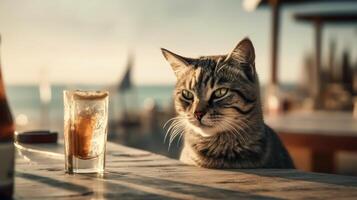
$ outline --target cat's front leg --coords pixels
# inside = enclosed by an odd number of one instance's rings
[[[181,152],[180,158],[179,160],[184,163],[189,165],[193,165],[197,166],[197,165],[194,161],[192,157],[194,154],[194,152],[188,148],[186,147],[184,147]]]

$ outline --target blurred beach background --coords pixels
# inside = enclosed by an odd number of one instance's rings
[[[40,121],[41,123],[42,108],[39,86],[35,85],[11,85],[7,87],[7,93],[14,116],[17,121],[18,129],[21,130],[41,128]],[[166,108],[171,106],[173,85],[145,85],[143,86],[137,86],[133,88],[137,93],[137,102],[128,102],[129,109],[141,110],[145,108],[145,106],[149,106],[152,101],[155,101],[159,107]],[[77,85],[73,86],[59,85],[53,85],[51,91],[52,95],[49,107],[49,120],[47,125],[49,129],[53,129],[62,133],[63,129],[63,90],[71,89],[94,90],[100,90],[106,87],[102,85]],[[114,112],[114,108],[110,107],[110,113]],[[118,104],[117,108],[120,113],[120,107]]]
[[[28,1],[12,0],[0,0],[1,68],[7,88],[7,94],[18,131],[49,129],[63,135],[63,89],[75,89],[110,90],[110,120],[108,137],[111,141],[177,158],[179,151],[177,140],[168,150],[168,142],[164,143],[165,132],[163,125],[174,113],[172,103],[172,92],[176,79],[169,65],[160,53],[160,46],[184,56],[191,57],[229,53],[241,39],[248,36],[253,42],[256,50],[256,66],[263,92],[271,85],[271,40],[272,10],[266,5],[249,11],[246,5],[267,1],[207,0],[188,1],[144,0],[137,1],[127,0],[76,0],[49,1],[35,0]],[[277,64],[280,66],[277,75],[280,81],[272,84],[278,86],[286,101],[277,113],[301,110],[305,107],[311,109],[310,87],[313,82],[307,68],[314,65],[309,62],[315,53],[316,36],[312,24],[297,22],[295,13],[328,12],[357,12],[357,1],[348,1],[327,3],[323,2],[301,4],[283,7],[280,12],[279,43]],[[353,79],[347,92],[343,89],[336,89],[344,95],[332,93],[336,96],[348,96],[344,106],[329,101],[317,110],[343,111],[352,117],[354,99],[357,89],[357,32],[356,23],[351,25],[324,26],[321,51],[322,81],[328,85],[344,85],[344,76],[340,69],[344,62],[348,62],[347,72]],[[335,71],[327,72],[331,63],[331,49],[333,49]],[[348,157],[349,169],[356,167],[356,159]],[[328,73],[340,78],[327,81]],[[130,115],[124,115],[123,111],[128,111]],[[301,167],[306,170],[319,171],[308,168]],[[330,100],[336,97],[326,98]],[[351,174],[357,174],[352,170]]]

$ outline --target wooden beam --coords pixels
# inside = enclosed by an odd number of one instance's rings
[[[278,83],[278,66],[279,38],[280,18],[280,5],[278,0],[271,0],[270,2],[272,10],[272,23],[271,42],[272,40],[271,47],[271,80],[270,80],[273,85],[277,85]]]
[[[316,20],[314,24],[315,28],[315,57],[314,76],[315,82],[313,91],[313,95],[315,103],[314,107],[317,109],[321,107],[321,60],[322,39],[322,29],[323,25],[320,20]]]

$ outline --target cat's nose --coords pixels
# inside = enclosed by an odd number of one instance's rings
[[[206,113],[207,112],[199,111],[195,111],[194,114],[195,118],[200,121],[201,121],[201,120]]]

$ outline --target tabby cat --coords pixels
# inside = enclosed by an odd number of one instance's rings
[[[226,55],[200,57],[196,59],[180,56],[165,49],[161,49],[164,56],[171,66],[177,78],[174,94],[175,109],[178,116],[172,119],[168,131],[171,135],[170,142],[178,135],[183,136],[184,142],[180,158],[182,162],[193,165],[210,168],[295,168],[288,153],[274,131],[265,124],[263,118],[258,79],[255,67],[255,53],[253,45],[249,38],[245,38],[238,44],[230,54]]]

